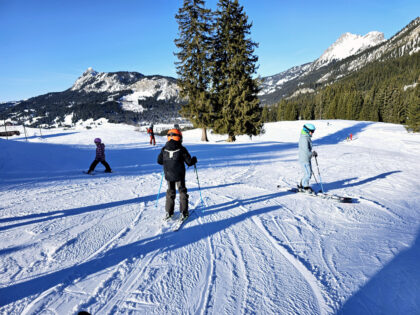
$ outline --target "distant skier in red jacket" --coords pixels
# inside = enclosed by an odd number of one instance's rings
[[[151,124],[149,128],[148,127],[147,132],[150,136],[150,144],[156,145],[156,144],[153,128],[153,124]]]
[[[95,159],[90,166],[88,171],[85,173],[90,174],[94,171],[94,170],[98,163],[100,162],[104,165],[106,169],[105,170],[106,173],[111,173],[112,171],[108,163],[106,162],[105,157],[105,144],[101,142],[101,138],[95,138],[94,142],[96,145],[96,154]]]

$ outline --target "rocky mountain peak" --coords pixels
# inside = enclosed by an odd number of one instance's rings
[[[385,41],[384,34],[380,32],[376,31],[372,31],[363,36],[347,32],[342,35],[329,47],[325,51],[313,64],[313,69],[317,69],[321,67],[330,63],[335,60],[342,60],[350,56],[361,52],[369,48],[377,45],[384,41]]]
[[[81,75],[84,76],[94,76],[98,74],[97,70],[96,72],[92,67],[90,67]]]

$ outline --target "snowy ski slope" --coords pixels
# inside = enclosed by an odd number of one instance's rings
[[[356,203],[346,204],[289,192],[287,188],[295,186],[301,175],[297,159],[297,141],[304,121],[269,123],[264,135],[251,139],[241,136],[236,143],[225,143],[226,136],[209,135],[210,143],[200,143],[201,130],[184,131],[184,146],[199,159],[197,166],[203,201],[202,205],[195,174],[192,168],[187,170],[186,182],[190,197],[190,208],[195,210],[187,224],[175,233],[163,222],[166,185],[165,181],[157,199],[162,169],[155,161],[165,138],[157,137],[157,147],[149,146],[147,134],[137,132],[130,126],[104,124],[95,129],[46,130],[28,129],[28,141],[21,135],[8,140],[0,138],[0,314],[75,314],[82,310],[97,314],[420,314],[420,162],[420,135],[407,133],[402,126],[391,124],[333,120],[312,122],[318,127],[313,137],[324,189],[330,193],[358,198]],[[115,173],[102,174],[103,166],[99,163],[96,176],[83,175],[95,156],[94,137],[100,137],[106,145],[106,157]],[[351,132],[354,140],[345,141]]]

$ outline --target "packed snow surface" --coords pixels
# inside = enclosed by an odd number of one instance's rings
[[[171,223],[164,223],[166,181],[159,192],[162,168],[155,161],[165,138],[157,136],[157,146],[149,146],[147,133],[135,131],[135,127],[106,124],[87,130],[80,126],[73,130],[53,129],[49,130],[27,129],[27,140],[23,135],[0,140],[0,314],[75,314],[82,310],[97,314],[420,314],[420,162],[420,135],[409,133],[401,126],[392,124],[329,120],[312,122],[317,126],[313,139],[318,155],[319,173],[315,162],[313,166],[318,181],[328,193],[355,198],[355,203],[345,204],[288,191],[300,180],[301,171],[297,161],[297,142],[304,121],[271,123],[265,126],[266,133],[252,139],[241,135],[235,143],[226,143],[226,136],[209,134],[209,143],[200,142],[201,130],[184,131],[184,146],[198,158],[197,173],[189,167],[186,177],[191,217],[180,231],[172,232]],[[115,173],[103,174],[104,167],[99,163],[95,176],[83,175],[96,155],[93,139],[99,136],[106,145],[106,157]],[[313,188],[321,187],[312,179]],[[351,133],[353,141],[345,140]]]

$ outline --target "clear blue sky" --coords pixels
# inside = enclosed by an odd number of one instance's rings
[[[178,33],[178,26],[174,17],[183,0],[0,0],[0,101],[20,100],[49,92],[65,91],[89,66],[100,72],[135,71],[148,75],[157,74],[176,77],[173,55],[176,49],[174,41]],[[275,74],[294,66],[315,60],[341,35],[346,32],[363,35],[371,31],[383,32],[387,40],[420,14],[420,0],[334,0],[328,1],[302,0],[239,0],[253,25],[251,38],[260,45],[256,52],[259,57],[259,75],[266,76]],[[206,5],[213,10],[216,6],[217,0],[207,0]]]

